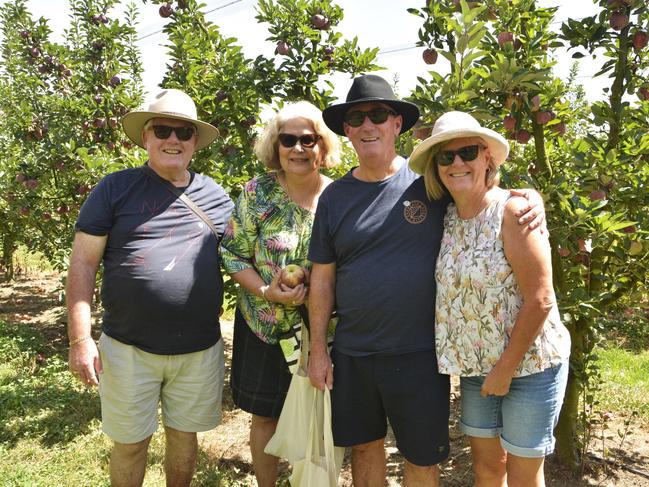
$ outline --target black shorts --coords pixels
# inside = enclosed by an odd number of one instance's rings
[[[259,416],[276,418],[280,415],[291,380],[291,376],[283,354],[278,344],[272,345],[265,343],[254,334],[237,308],[235,315],[232,360],[230,383],[234,404],[243,410]]]
[[[398,449],[410,463],[420,466],[430,466],[445,460],[449,453],[449,415],[450,383],[449,376],[438,373],[434,350],[396,355],[373,355],[358,357],[346,355],[334,350],[332,356],[334,367],[334,386],[332,392],[333,427],[334,443],[338,446],[352,446],[377,440],[385,437],[387,432],[387,417],[393,430]]]

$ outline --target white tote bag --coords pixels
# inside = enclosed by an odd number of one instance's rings
[[[327,463],[326,471],[327,478],[331,478],[333,483],[321,484],[335,486],[344,456],[344,447],[334,447],[331,422],[331,401],[329,391],[320,391],[311,385],[307,370],[309,347],[309,336],[306,327],[302,326],[302,335],[301,352],[297,370],[293,375],[282,411],[280,415],[275,433],[266,446],[264,451],[268,454],[287,459],[294,469],[290,484],[316,487],[317,484],[293,483],[304,477],[304,471],[309,475],[313,468],[304,463],[308,458],[323,457]]]

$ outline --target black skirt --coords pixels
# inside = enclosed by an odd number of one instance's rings
[[[278,418],[281,412],[290,383],[291,377],[286,361],[279,344],[271,345],[264,342],[254,334],[238,309],[235,314],[232,363],[230,379],[230,383],[234,404],[241,409],[256,415],[265,417]]]

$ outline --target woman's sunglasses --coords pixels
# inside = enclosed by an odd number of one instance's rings
[[[367,116],[373,124],[381,124],[385,122],[391,114],[393,116],[399,115],[393,110],[382,108],[377,108],[367,111],[354,110],[346,113],[344,119],[345,123],[352,127],[358,127],[362,125]]]
[[[484,146],[476,144],[474,145],[465,146],[455,150],[444,150],[437,153],[434,157],[436,163],[441,166],[449,166],[454,162],[456,154],[465,162],[469,162],[476,159],[481,148],[482,149],[486,147]]]
[[[306,134],[299,136],[291,134],[285,133],[280,133],[278,136],[279,141],[282,146],[286,148],[292,148],[299,142],[303,148],[313,148],[321,138],[321,136],[314,134]]]
[[[189,126],[173,127],[165,125],[153,125],[152,127],[154,135],[159,139],[168,139],[171,135],[172,132],[175,132],[177,138],[181,141],[187,141],[191,139],[196,132],[196,130],[193,126]]]

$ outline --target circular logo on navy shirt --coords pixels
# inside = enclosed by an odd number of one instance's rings
[[[426,219],[428,211],[427,206],[422,201],[416,200],[411,201],[404,201],[404,217],[409,223],[416,224],[422,223]]]

